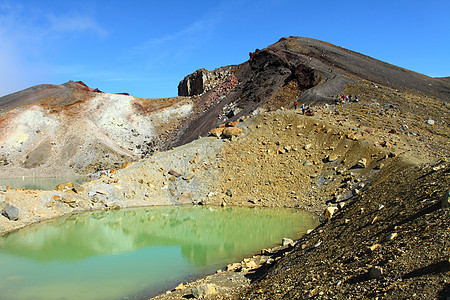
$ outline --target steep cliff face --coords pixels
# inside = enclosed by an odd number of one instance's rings
[[[200,95],[216,87],[232,73],[236,67],[234,66],[228,66],[209,71],[203,68],[198,70],[191,74],[187,76],[179,83],[178,88],[178,96],[193,96]]]

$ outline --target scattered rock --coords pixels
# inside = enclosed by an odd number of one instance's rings
[[[338,160],[339,156],[338,154],[333,153],[329,155],[323,160],[326,162],[333,162],[337,160]]]
[[[106,204],[107,209],[110,210],[119,210],[121,208],[119,204],[115,202],[111,202],[113,203]]]
[[[180,195],[178,199],[179,203],[183,204],[192,203],[192,202],[194,198],[194,194],[191,192],[187,192],[189,193],[184,193]]]
[[[283,238],[282,241],[282,246],[294,246],[294,241],[292,239],[288,238]]]
[[[253,260],[252,259],[250,260],[249,261],[245,263],[245,266],[247,270],[251,270],[256,268],[258,267],[257,263]]]
[[[108,193],[105,191],[101,190],[97,190],[96,193],[98,194],[105,195]]]
[[[236,127],[226,127],[223,131],[223,136],[227,138],[232,138],[230,137],[236,136],[236,137],[241,135],[242,134],[242,130]]]
[[[189,181],[193,178],[194,178],[195,175],[191,173],[192,174],[190,174],[186,176],[181,177],[184,179],[182,180]]]
[[[220,128],[215,128],[210,130],[210,134],[213,136],[220,138],[225,128],[222,128],[218,127]]]
[[[227,271],[235,271],[239,272],[242,268],[242,265],[239,263],[234,263],[227,265]]]
[[[2,212],[2,215],[9,219],[9,220],[16,221],[19,219],[19,209],[16,207],[12,205],[8,205]]]
[[[371,251],[370,252],[376,251],[375,250],[381,246],[380,244],[375,244],[367,248]]]
[[[358,168],[365,168],[367,164],[367,159],[363,158],[359,160],[355,167]]]
[[[85,190],[83,186],[78,184],[77,185],[73,185],[75,186],[71,189],[77,194],[81,194],[84,193]]]
[[[67,183],[62,183],[56,186],[55,189],[55,190],[60,191],[68,191],[73,189],[74,188],[74,184],[71,182],[65,182]]]
[[[388,157],[393,158],[397,157],[398,155],[398,154],[394,152],[390,152],[388,155]]]
[[[324,211],[323,215],[328,219],[331,219],[334,214],[338,211],[338,208],[336,207],[329,207]]]
[[[397,132],[397,130],[395,129],[391,129],[387,132],[391,134],[396,134]]]
[[[385,164],[381,163],[373,168],[376,170],[379,170],[383,168],[385,166],[383,165]]]
[[[383,141],[380,145],[383,147],[392,147],[392,144],[391,143],[387,141]]]
[[[447,190],[444,194],[441,201],[441,206],[442,208],[446,208],[450,206],[449,200],[450,196],[450,190]]]
[[[217,294],[216,286],[213,284],[203,284],[205,285],[200,285],[192,288],[191,291],[192,295],[197,299],[202,299],[208,296],[211,296]]]
[[[398,233],[394,232],[395,233],[391,233],[388,238],[390,239],[388,240],[392,240],[395,239],[398,235]]]
[[[168,173],[173,176],[178,177],[182,176],[181,175],[181,174],[172,169],[171,168]]]
[[[369,272],[369,275],[371,279],[379,279],[381,278],[383,274],[383,270],[382,268],[378,266],[375,266],[371,268]]]

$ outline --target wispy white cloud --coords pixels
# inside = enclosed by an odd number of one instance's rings
[[[135,56],[143,53],[146,54],[150,51],[156,51],[157,56],[161,56],[170,51],[170,55],[165,56],[175,60],[181,53],[184,58],[191,52],[198,48],[203,46],[211,37],[219,24],[224,21],[226,13],[229,9],[225,2],[222,1],[213,9],[206,13],[200,18],[174,32],[165,35],[152,37],[147,40],[142,44],[134,46],[127,55]],[[149,34],[153,34],[151,30]]]
[[[50,78],[53,67],[48,62],[49,52],[64,44],[64,40],[68,34],[84,34],[89,33],[95,36],[103,37],[107,35],[107,31],[100,26],[92,14],[74,10],[65,14],[60,14],[40,8],[39,3],[23,5],[17,2],[0,0],[0,96],[22,89],[34,84],[45,83]]]
[[[103,37],[107,35],[107,31],[99,25],[96,21],[92,16],[80,14],[76,12],[68,15],[63,15],[47,14],[45,17],[49,24],[48,31],[50,34],[55,33],[60,33],[86,32],[91,32],[99,36]]]
[[[214,24],[211,22],[207,22],[205,18],[203,18],[178,31],[174,33],[166,34],[168,35],[152,38],[151,38],[141,45],[135,47],[136,50],[143,50],[155,46],[159,46],[168,42],[175,41],[182,38],[188,38],[198,34],[203,33],[203,34],[207,31],[212,31]],[[205,25],[208,23],[208,26]]]

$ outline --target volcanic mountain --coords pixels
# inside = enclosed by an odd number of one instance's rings
[[[239,65],[223,67],[212,71],[201,69],[185,77],[178,86],[179,97],[159,99],[144,99],[122,94],[108,94],[90,88],[81,82],[69,82],[62,85],[40,85],[0,98],[0,176],[41,176],[90,173],[120,167],[124,162],[137,160],[158,151],[181,145],[208,134],[211,129],[221,124],[260,112],[292,107],[294,100],[309,105],[324,103],[332,104],[350,86],[363,82],[375,86],[380,85],[393,88],[399,91],[412,90],[431,96],[446,104],[450,97],[450,83],[447,78],[433,78],[391,65],[352,51],[310,38],[287,37],[264,49],[251,52],[249,60]]]

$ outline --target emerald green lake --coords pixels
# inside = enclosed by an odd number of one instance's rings
[[[34,177],[12,178],[0,178],[0,186],[6,187],[7,186],[11,186],[13,189],[18,188],[22,188],[30,190],[52,190],[59,184],[67,182],[71,182],[75,184],[80,184],[91,179],[86,176],[82,177],[81,175],[76,177],[51,177],[47,178],[43,177]]]
[[[186,280],[213,272],[229,263],[238,261],[259,251],[260,249],[278,245],[283,237],[297,238],[318,224],[315,217],[308,213],[292,209],[240,208],[230,208],[191,206],[178,206],[174,207],[158,207],[77,214],[66,218],[44,222],[9,234],[0,238],[0,299],[139,299],[162,292]]]

